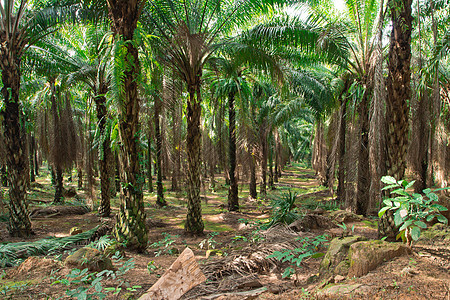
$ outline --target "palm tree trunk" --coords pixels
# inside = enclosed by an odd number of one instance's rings
[[[3,187],[7,187],[8,185],[8,176],[7,169],[6,165],[2,165],[0,168],[0,170],[1,182]]]
[[[54,199],[53,203],[56,204],[61,204],[64,202],[63,187],[63,171],[61,167],[59,166],[57,166],[55,167],[56,171],[56,182]]]
[[[122,38],[126,43],[122,46],[125,54],[118,59],[123,59],[125,66],[123,82],[123,93],[120,100],[121,102],[119,114],[119,134],[121,143],[119,150],[120,175],[122,183],[121,202],[116,224],[113,233],[118,242],[124,244],[128,248],[143,251],[147,247],[148,237],[142,190],[143,180],[140,169],[139,158],[140,151],[139,146],[139,112],[138,89],[139,63],[138,50],[132,41],[139,17],[142,2],[138,0],[132,1],[126,1],[108,0],[109,15],[112,21],[112,28],[114,33]]]
[[[347,103],[345,100],[341,100],[340,124],[339,139],[339,147],[338,156],[339,154],[338,163],[338,182],[337,193],[339,201],[342,204],[346,203],[345,196],[346,195],[345,190],[345,164],[346,142],[346,115]]]
[[[360,141],[358,159],[358,171],[356,203],[356,213],[362,215],[366,216],[369,204],[370,172],[369,165],[369,121],[368,100],[368,96],[370,92],[370,88],[366,86],[366,90],[364,91],[358,111],[359,115],[359,119]]]
[[[274,180],[273,161],[273,141],[271,137],[268,147],[268,152],[269,170],[269,184],[270,189],[274,190],[275,188],[274,184]]]
[[[102,140],[101,144],[101,148],[99,154],[99,165],[101,188],[101,200],[99,210],[99,215],[102,217],[108,217],[111,211],[110,207],[111,185],[111,180],[113,180],[113,176],[109,172],[109,165],[113,158],[110,146],[110,142],[109,133],[106,132],[107,111],[106,104],[106,99],[104,95],[107,91],[106,85],[101,85],[98,92],[100,96],[95,97],[98,125],[98,129]]]
[[[174,102],[173,126],[173,152],[174,160],[172,174],[172,184],[171,191],[179,191],[179,181],[181,166],[181,155],[180,151],[181,143],[181,122],[182,124],[181,117],[181,106],[175,98],[176,97],[175,90],[175,84],[173,84],[172,91],[173,94],[172,99]]]
[[[10,189],[9,190],[9,197],[10,201],[9,206],[9,216],[8,231],[11,236],[24,237],[29,236],[33,234],[30,220],[28,212],[28,207],[26,199],[27,170],[28,170],[27,164],[28,162],[25,149],[25,139],[21,125],[21,115],[19,98],[20,82],[20,73],[19,68],[20,64],[20,60],[15,58],[14,53],[10,53],[9,49],[5,49],[2,42],[0,62],[2,69],[2,77],[3,87],[1,91],[3,95],[4,107],[2,111],[3,119],[4,136],[6,152],[6,162]]]
[[[147,169],[148,189],[149,193],[153,193],[154,189],[153,188],[152,166],[152,151],[151,147],[152,139],[152,124],[151,119],[150,117],[148,121],[147,146]]]
[[[239,208],[238,185],[236,177],[236,115],[234,101],[235,93],[231,92],[228,96],[229,114],[229,172],[230,184],[228,194],[228,211],[237,211]]]
[[[186,116],[187,120],[187,136],[186,145],[188,165],[187,175],[188,189],[188,194],[187,217],[185,225],[185,232],[192,234],[203,234],[204,226],[202,219],[200,192],[200,184],[201,133],[200,128],[201,104],[200,83],[196,83],[195,85],[188,85],[189,99],[187,105],[187,112]]]
[[[162,157],[161,153],[162,149],[162,140],[160,126],[160,111],[161,105],[160,100],[158,95],[154,99],[154,120],[156,144],[156,157],[157,179],[156,183],[157,187],[157,197],[156,204],[161,207],[166,206],[167,204],[164,198],[163,188],[163,184],[162,167],[161,163]]]
[[[252,199],[256,199],[257,197],[257,189],[256,170],[256,161],[255,156],[253,153],[249,153],[250,159],[250,175],[249,192],[250,196]]]
[[[260,162],[261,170],[260,193],[260,194],[262,198],[266,198],[267,191],[266,193],[267,167],[268,154],[267,143],[267,137],[265,133],[261,133],[263,134],[260,134],[261,138],[261,164]]]
[[[29,153],[29,157],[30,175],[30,182],[35,182],[35,164],[34,160],[35,146],[35,140],[34,135],[31,134],[30,137],[29,145],[30,145]]]
[[[408,103],[411,94],[410,85],[411,73],[410,69],[411,51],[412,14],[411,5],[413,0],[402,0],[390,2],[391,8],[392,28],[388,64],[386,122],[387,130],[386,149],[387,153],[386,162],[387,174],[401,180],[404,175],[406,167],[406,158],[408,146]],[[386,236],[390,239],[395,239],[397,231],[393,222],[392,213],[386,213],[384,218],[380,219],[378,230],[380,236]],[[395,5],[398,1],[399,5]]]

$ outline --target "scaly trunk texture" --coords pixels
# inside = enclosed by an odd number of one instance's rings
[[[339,130],[339,135],[338,168],[338,179],[337,196],[341,205],[346,203],[345,196],[346,195],[345,190],[345,165],[346,143],[346,114],[347,104],[346,100],[341,100],[340,117],[340,122],[341,122]]]
[[[21,114],[19,98],[20,82],[20,55],[9,49],[7,44],[2,42],[0,48],[0,62],[3,87],[1,91],[3,96],[4,107],[2,111],[3,118],[4,138],[6,153],[6,163],[8,172],[9,190],[9,214],[8,231],[11,236],[22,237],[30,236],[33,233],[29,216],[26,197],[27,173],[28,169],[27,165],[28,161],[26,156],[25,145],[25,139],[22,128],[23,122]]]
[[[138,50],[132,42],[140,11],[144,1],[135,0],[131,1],[115,0],[108,0],[109,15],[112,21],[112,28],[115,35],[127,42],[123,45],[125,53],[122,58],[125,65],[123,84],[124,90],[120,100],[119,125],[119,136],[120,140],[119,155],[120,175],[122,183],[121,202],[116,224],[113,233],[118,242],[124,244],[127,248],[142,251],[147,247],[148,237],[148,230],[146,226],[146,215],[144,209],[142,185],[143,181],[140,169],[139,158],[141,151],[139,147],[139,113],[138,88],[139,65]]]
[[[250,157],[250,177],[249,190],[249,194],[252,199],[257,199],[257,189],[256,170],[256,159],[254,154],[253,153],[249,153]]]
[[[174,166],[172,172],[172,182],[171,191],[179,191],[179,180],[181,168],[181,154],[180,150],[181,146],[181,126],[182,122],[181,117],[181,104],[176,101],[176,97],[178,96],[175,92],[175,84],[173,79],[172,95],[172,99],[174,103],[173,126],[173,146]]]
[[[362,215],[367,215],[369,204],[370,175],[369,162],[369,118],[368,101],[369,87],[366,87],[360,103],[358,111],[359,117],[359,127],[361,140],[360,141],[358,159],[358,169],[356,209],[356,213]]]
[[[261,198],[266,198],[266,194],[267,194],[266,190],[267,170],[268,151],[267,146],[267,136],[264,131],[260,133],[261,141],[261,159],[260,163],[261,169],[260,193]]]
[[[412,21],[411,8],[412,0],[396,0],[390,2],[390,7],[392,22],[392,29],[389,53],[388,66],[387,89],[387,103],[386,122],[387,130],[386,149],[387,155],[386,160],[387,174],[394,177],[398,180],[404,177],[406,166],[406,158],[408,146],[408,103],[411,94],[410,85],[411,73],[410,69],[411,53],[411,43]],[[378,228],[379,236],[386,236],[390,239],[395,239],[397,230],[393,221],[392,214],[389,210],[380,220]]]
[[[102,140],[99,158],[99,165],[101,188],[101,200],[99,208],[99,215],[102,217],[109,217],[111,212],[110,206],[111,188],[111,181],[113,180],[113,176],[109,172],[109,164],[111,164],[113,157],[110,146],[110,140],[109,135],[106,131],[107,114],[106,101],[105,95],[107,91],[107,87],[105,84],[101,84],[98,91],[99,96],[95,97],[98,125],[98,129]]]
[[[200,120],[201,114],[201,104],[200,83],[198,82],[193,85],[188,85],[189,99],[187,105],[187,112],[186,116],[187,120],[187,134],[186,145],[188,166],[187,170],[188,196],[187,217],[185,225],[185,232],[192,234],[202,234],[204,229],[204,225],[202,218],[200,192],[200,186],[201,142]],[[197,75],[197,79],[202,76]]]
[[[270,140],[268,144],[268,152],[269,170],[269,180],[268,184],[269,188],[273,190],[275,189],[274,183],[274,179],[273,162],[273,140],[271,137]]]
[[[34,160],[35,148],[35,139],[33,135],[30,135],[30,142],[29,157],[30,175],[30,182],[35,182],[35,164]]]
[[[150,119],[149,117],[148,126],[149,130],[148,131],[148,137],[147,142],[148,140],[147,159],[147,171],[148,187],[148,191],[152,194],[154,190],[153,187],[152,168],[152,152],[151,148],[152,136],[152,128]]]
[[[77,182],[78,189],[82,189],[83,187],[83,170],[80,166],[77,170],[77,175],[78,179]]]
[[[54,199],[53,203],[56,204],[60,204],[64,203],[63,186],[63,171],[61,167],[57,166],[54,168],[56,169],[55,173],[56,177],[56,182]]]
[[[154,124],[155,128],[156,150],[156,164],[157,178],[156,182],[157,188],[157,197],[156,204],[161,207],[166,206],[167,204],[164,198],[163,185],[162,167],[161,163],[162,159],[162,140],[160,126],[160,119],[161,103],[158,95],[154,99]]]
[[[238,184],[236,177],[236,118],[236,113],[234,104],[235,100],[235,93],[231,92],[228,96],[229,114],[229,172],[230,184],[228,194],[228,211],[235,211],[239,210]]]

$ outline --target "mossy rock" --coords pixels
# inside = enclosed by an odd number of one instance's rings
[[[382,263],[403,255],[408,255],[412,253],[411,249],[404,244],[400,243],[394,243],[378,240],[368,241],[358,242],[351,245],[348,256],[350,262],[350,266],[348,272],[348,277],[361,277],[377,267]]]
[[[365,238],[361,236],[350,236],[342,238],[336,238],[331,241],[328,249],[320,265],[319,272],[321,277],[326,276],[330,276],[339,275],[346,276],[351,263],[348,262],[348,253],[351,245],[357,242],[365,240]]]
[[[329,216],[332,219],[338,223],[344,223],[355,222],[363,220],[363,216],[347,211],[343,210],[338,210],[336,211],[332,211]]]
[[[70,268],[76,268],[81,269],[88,268],[92,272],[96,271],[98,272],[106,269],[113,270],[114,268],[110,258],[106,257],[97,249],[88,247],[85,247],[78,250],[73,254],[67,257],[65,261],[65,265]]]

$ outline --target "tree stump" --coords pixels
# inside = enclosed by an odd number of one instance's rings
[[[207,280],[200,268],[191,249],[186,248],[177,259],[157,282],[143,295],[138,300],[177,300],[189,290]]]

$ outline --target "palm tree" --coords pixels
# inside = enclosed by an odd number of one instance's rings
[[[55,7],[47,8],[37,7],[25,0],[5,0],[0,3],[0,66],[3,84],[2,91],[4,107],[2,114],[5,133],[6,155],[6,162],[9,174],[10,190],[10,215],[8,227],[9,233],[14,236],[28,236],[32,234],[31,223],[28,215],[26,197],[27,160],[25,148],[24,130],[21,128],[22,120],[21,105],[19,97],[21,70],[21,60],[27,48],[52,32],[55,25],[63,19],[62,11]],[[47,1],[44,5],[52,5]]]
[[[387,174],[398,179],[403,178],[406,167],[406,158],[408,147],[408,135],[409,131],[408,114],[408,102],[411,96],[411,91],[410,87],[411,75],[410,65],[411,59],[412,7],[412,0],[402,0],[400,1],[390,1],[390,8],[392,24],[392,28],[389,52],[388,68],[386,110],[386,130],[387,134],[386,145],[387,156],[386,161]],[[397,234],[397,230],[393,221],[392,214],[385,214],[386,216],[380,220],[378,230],[380,236],[387,236],[394,239]]]
[[[242,26],[250,16],[264,10],[271,4],[285,1],[257,1],[253,0],[224,3],[218,0],[206,1],[154,0],[147,16],[150,24],[156,29],[155,34],[159,36],[164,50],[167,54],[167,63],[174,69],[187,85],[188,96],[186,116],[187,122],[187,136],[186,147],[188,166],[187,172],[188,176],[188,211],[185,226],[185,231],[194,234],[199,234],[203,232],[204,226],[201,215],[200,194],[200,166],[201,132],[200,128],[201,108],[201,84],[204,65],[208,59],[222,44],[220,40],[238,26]]]
[[[138,50],[133,41],[139,18],[146,2],[145,0],[132,0],[128,1],[114,0],[107,0],[109,14],[112,24],[112,29],[116,37],[116,43],[114,53],[115,72],[118,82],[116,83],[119,106],[119,137],[120,141],[119,150],[120,173],[122,184],[121,203],[116,225],[113,233],[118,242],[124,244],[129,248],[141,251],[146,248],[148,239],[148,230],[145,222],[146,218],[143,200],[143,178],[140,170],[139,157],[139,116],[138,86],[140,70]]]

